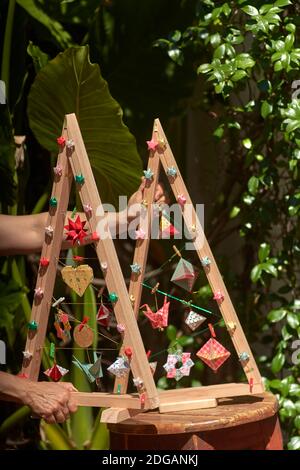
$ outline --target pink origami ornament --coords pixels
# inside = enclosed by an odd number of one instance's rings
[[[177,200],[179,205],[183,208],[184,204],[185,206],[186,201],[186,197],[182,194],[180,195],[178,195]]]
[[[66,142],[66,139],[62,136],[59,137],[55,140],[57,140],[57,144],[62,147],[64,147]]]
[[[221,303],[224,299],[224,294],[219,290],[215,292],[213,297],[214,301],[215,299],[216,301]]]
[[[99,309],[96,317],[97,321],[101,326],[108,327],[110,318],[110,311],[107,307],[102,304]]]
[[[117,331],[121,334],[125,332],[125,326],[122,324],[117,324]]]
[[[61,166],[62,165],[57,164],[53,169],[53,171],[55,175],[56,176],[60,177],[62,176],[62,172],[63,170]]]
[[[217,371],[220,366],[227,360],[231,353],[214,338],[210,338],[201,348],[196,354],[199,358],[209,366],[212,370]]]
[[[90,216],[92,213],[92,206],[89,204],[83,204],[83,208],[86,215]]]
[[[191,353],[184,353],[180,351],[175,352],[177,353],[169,354],[167,358],[167,362],[163,366],[167,373],[167,378],[175,378],[176,381],[179,381],[182,377],[190,375],[190,370],[192,366],[193,368],[194,362],[190,359]]]
[[[66,238],[67,240],[71,240],[73,245],[77,242],[77,243],[81,244],[87,235],[87,231],[84,227],[86,223],[86,221],[81,221],[80,216],[76,216],[78,217],[74,221],[69,218],[68,217],[69,224],[64,227],[67,232],[67,236]]]
[[[154,151],[157,147],[157,145],[158,145],[156,141],[152,138],[149,142],[148,140],[147,143],[148,150],[150,150]]]
[[[152,328],[155,329],[162,329],[168,326],[168,320],[169,308],[170,302],[167,302],[167,297],[165,296],[163,305],[157,312],[153,312],[147,303],[141,306],[141,308],[146,307],[146,311],[142,311],[149,320],[150,320]]]
[[[35,289],[35,295],[34,293],[35,298],[40,299],[42,299],[44,295],[44,292],[42,288],[40,287],[39,287]]]
[[[186,260],[181,257],[171,279],[172,282],[181,287],[191,293],[195,280],[196,281],[198,274],[195,270],[192,264]]]
[[[44,374],[48,376],[50,378],[55,382],[57,382],[65,375],[69,372],[68,370],[60,366],[58,366],[55,362],[54,365],[50,368],[45,371],[44,370]]]
[[[146,233],[145,232],[142,228],[139,228],[139,229],[135,231],[135,239],[138,240],[144,240],[145,238]]]

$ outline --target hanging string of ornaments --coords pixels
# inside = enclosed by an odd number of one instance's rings
[[[189,308],[185,322],[192,332],[191,336],[200,335],[209,330],[212,337],[196,352],[196,356],[215,372],[219,369],[230,356],[230,352],[217,341],[214,327],[220,323],[220,315],[184,299],[158,289],[159,284],[153,287],[143,281],[143,287],[151,290],[155,297],[156,309],[142,303],[140,308],[154,330],[162,331],[169,325],[169,312],[171,299]],[[78,323],[73,330],[73,339],[78,347],[93,351],[93,361],[84,363],[74,356],[72,362],[87,378],[90,383],[95,383],[99,389],[103,374],[102,363],[103,351],[108,350],[112,351],[117,349],[104,349],[90,348],[95,342],[95,334],[104,337],[118,346],[118,342],[107,335],[93,329],[89,324],[89,318],[85,316],[81,321],[64,311],[62,307],[64,303],[70,305],[76,302],[67,302],[64,297],[54,300],[52,306],[55,310],[54,328],[62,346],[58,347],[52,342],[49,349],[49,355],[53,365],[44,372],[52,381],[60,381],[69,371],[56,363],[56,349],[66,349],[71,340],[72,323]],[[63,282],[81,298],[90,284],[97,291],[99,300],[96,321],[104,329],[110,327],[114,304],[119,300],[116,292],[108,292],[106,297],[107,301],[103,301],[103,289],[99,291],[93,284],[94,276],[92,267],[87,264],[82,264],[86,259],[81,256],[73,256],[76,266],[65,265],[59,258],[58,262],[63,265],[61,272]],[[194,363],[191,352],[185,352],[175,343],[174,349],[159,351],[152,355],[148,352],[149,366],[154,375],[157,363],[149,360],[168,351],[167,359],[163,367],[168,378],[178,381],[189,375]],[[87,220],[82,220],[75,209],[64,228],[66,240],[71,242],[74,248],[82,245],[87,240],[94,242],[99,241],[99,235],[95,232],[89,234],[86,225],[92,214],[92,206],[88,203],[82,205]],[[182,256],[181,251],[174,246],[175,253],[162,265],[161,269],[177,255],[179,259],[170,281],[177,286],[191,294],[200,270]],[[128,376],[130,370],[133,351],[128,346],[106,370],[118,378]],[[176,235],[178,231],[165,212],[160,210],[160,234],[162,238]],[[65,148],[70,155],[74,149],[74,142],[61,136],[57,140],[60,149]],[[55,213],[58,202],[58,195],[52,193],[49,203],[50,216]],[[45,286],[41,285],[36,288],[34,294],[34,302],[40,302],[44,295]],[[208,319],[204,314],[218,317],[218,321],[202,330],[196,331]],[[152,139],[146,143],[149,151],[155,151],[158,147],[165,144],[161,141]],[[165,172],[172,181],[178,176],[176,166],[169,166]],[[53,238],[55,228],[51,223],[45,227],[45,238],[49,240]],[[204,270],[209,270],[212,262],[208,255],[199,259]],[[213,298],[220,306],[224,300],[224,293],[217,289],[213,294]],[[142,381],[134,378],[134,384],[139,392],[141,399],[145,399]],[[34,319],[28,323],[29,334],[34,334],[39,328],[38,322]],[[47,270],[50,262],[48,256],[42,256],[39,263],[41,270]],[[131,273],[139,276],[143,268],[136,262],[130,265]],[[81,172],[75,175],[76,184],[80,189],[85,183],[85,177]],[[183,211],[187,201],[186,194],[177,194],[177,201]],[[58,164],[53,169],[55,181],[63,177],[62,167]],[[144,240],[146,233],[140,226],[135,232],[135,240]],[[144,179],[151,181],[154,175],[153,171],[149,168],[144,171]],[[116,329],[123,339],[126,326],[117,323]],[[239,360],[245,364],[249,359],[249,352],[240,353]],[[109,268],[108,261],[100,263],[104,277]],[[231,335],[237,326],[229,321],[226,326]],[[158,307],[157,294],[163,295],[163,303]],[[32,355],[29,351],[23,351],[24,358],[30,360]],[[117,393],[121,393],[121,387],[118,386]]]

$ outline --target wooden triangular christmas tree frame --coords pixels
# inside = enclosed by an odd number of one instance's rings
[[[161,164],[167,176],[176,201],[182,194],[186,201],[182,208],[182,212],[185,224],[190,232],[199,260],[209,259],[210,263],[204,270],[213,293],[220,292],[225,296],[222,301],[217,303],[230,335],[237,354],[240,359],[246,354],[247,360],[240,360],[249,383],[232,383],[175,390],[165,391],[159,393],[160,405],[160,412],[209,407],[216,406],[216,398],[248,395],[263,392],[264,388],[261,376],[240,323],[221,275],[210,248],[175,159],[159,120],[155,119],[151,142],[157,144],[150,152],[147,169],[153,176],[149,178],[143,194],[147,214],[141,221],[140,226],[147,234],[144,240],[137,240],[133,262],[140,266],[140,273],[131,275],[129,293],[133,306],[136,319],[138,316],[143,286],[142,285],[145,273],[150,240],[151,227],[153,220],[153,209],[155,189],[158,182]],[[121,387],[124,393],[126,391],[128,376],[115,379],[115,391]],[[124,344],[127,344],[127,334],[125,330]],[[191,210],[185,210],[188,205]]]
[[[226,384],[162,391],[157,391],[136,319],[138,315],[149,245],[149,237],[137,242],[133,261],[141,266],[141,273],[132,275],[128,293],[116,253],[113,240],[109,237],[93,241],[100,265],[106,262],[105,280],[108,292],[117,294],[114,310],[117,322],[125,326],[124,339],[120,354],[129,346],[132,351],[130,366],[134,378],[142,383],[143,400],[139,394],[126,394],[128,377],[115,380],[115,393],[89,392],[74,392],[74,398],[79,406],[111,407],[102,414],[102,421],[116,422],[127,418],[130,414],[129,409],[138,412],[158,408],[162,412],[202,408],[217,406],[216,398],[262,393],[264,389],[260,374],[225,286],[199,222],[195,211],[187,212],[183,209],[183,216],[187,227],[196,228],[195,237],[203,237],[204,244],[197,252],[200,259],[207,256],[211,259],[211,264],[206,274],[213,291],[220,290],[224,293],[224,300],[219,307],[231,335],[232,340],[238,355],[248,351],[249,357],[246,364],[242,364],[249,384]],[[50,206],[47,225],[53,228],[53,237],[45,236],[41,257],[50,261],[48,266],[40,268],[37,279],[36,288],[42,290],[43,296],[35,296],[31,316],[31,322],[36,322],[38,328],[29,332],[25,349],[30,358],[24,358],[22,373],[31,380],[38,380],[42,355],[51,305],[60,251],[63,238],[64,225],[72,183],[76,175],[84,175],[84,183],[77,185],[82,204],[91,206],[91,211],[87,219],[91,234],[96,233],[97,226],[103,216],[96,215],[102,205],[76,117],[73,113],[65,116],[62,136],[68,144],[60,147],[57,164],[61,169],[61,176],[55,178],[51,196],[57,203]],[[144,198],[149,217],[141,220],[140,228],[149,234],[152,221],[152,205],[159,173],[160,161],[166,173],[169,167],[176,168],[176,177],[168,177],[176,199],[183,193],[186,198],[186,204],[192,204],[159,120],[154,121],[152,140],[159,144],[150,154],[148,169],[153,172],[153,177],[145,187]]]

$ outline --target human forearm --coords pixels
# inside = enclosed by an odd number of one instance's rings
[[[28,394],[28,381],[21,378],[4,372],[0,372],[0,399],[6,401],[14,401],[14,402],[26,404],[26,398]]]

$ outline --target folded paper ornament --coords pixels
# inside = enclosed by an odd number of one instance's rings
[[[185,322],[189,327],[193,331],[197,329],[206,319],[205,317],[191,310],[190,311],[185,321]]]
[[[118,357],[117,360],[108,367],[107,370],[117,377],[124,377],[129,373],[130,367],[128,360],[124,357]]]
[[[95,351],[94,354],[94,362],[93,364],[83,363],[78,360],[74,355],[73,358],[73,364],[77,367],[85,374],[88,379],[90,383],[92,383],[99,379],[103,377],[102,364],[102,354],[101,352],[98,356],[96,352]]]
[[[217,371],[220,366],[227,360],[230,355],[230,352],[214,338],[210,338],[201,348],[196,354],[199,358],[209,366],[212,370]]]
[[[168,355],[167,361],[163,366],[167,373],[167,378],[175,378],[176,381],[179,381],[182,377],[190,375],[190,370],[192,366],[193,368],[194,362],[190,359],[191,353],[183,353],[181,350],[176,352]]]
[[[109,325],[111,311],[105,306],[102,304],[101,304],[98,311],[96,318],[97,322],[102,326],[104,327],[108,327]]]
[[[182,258],[181,257],[171,279],[172,282],[181,287],[191,293],[195,280],[197,279],[198,274],[195,270],[192,264],[188,261]]]
[[[73,336],[75,341],[77,345],[83,348],[86,348],[92,345],[94,338],[94,332],[88,325],[84,324],[81,323],[74,328]]]
[[[61,274],[64,282],[80,296],[82,296],[89,285],[93,280],[93,270],[90,266],[86,265],[81,265],[76,267],[70,266],[66,266],[61,270]]]
[[[163,212],[160,219],[160,232],[161,238],[170,238],[170,236],[173,236],[179,233],[177,229],[175,227],[170,221],[166,214]]]
[[[44,370],[44,374],[48,376],[50,378],[55,382],[59,381],[61,378],[69,372],[69,370],[57,365],[55,362],[54,365],[50,368],[45,371]]]
[[[72,219],[68,218],[69,224],[64,227],[66,231],[66,240],[71,240],[74,246],[76,243],[81,244],[87,235],[87,231],[84,227],[86,223],[86,221],[81,221],[80,216],[77,216],[77,217],[74,222]]]
[[[167,297],[165,296],[163,305],[160,309],[155,312],[154,313],[147,303],[141,306],[141,308],[146,307],[146,310],[143,310],[143,312],[148,319],[150,320],[152,328],[155,329],[162,329],[168,326],[168,320],[169,308],[170,302],[167,302]]]

